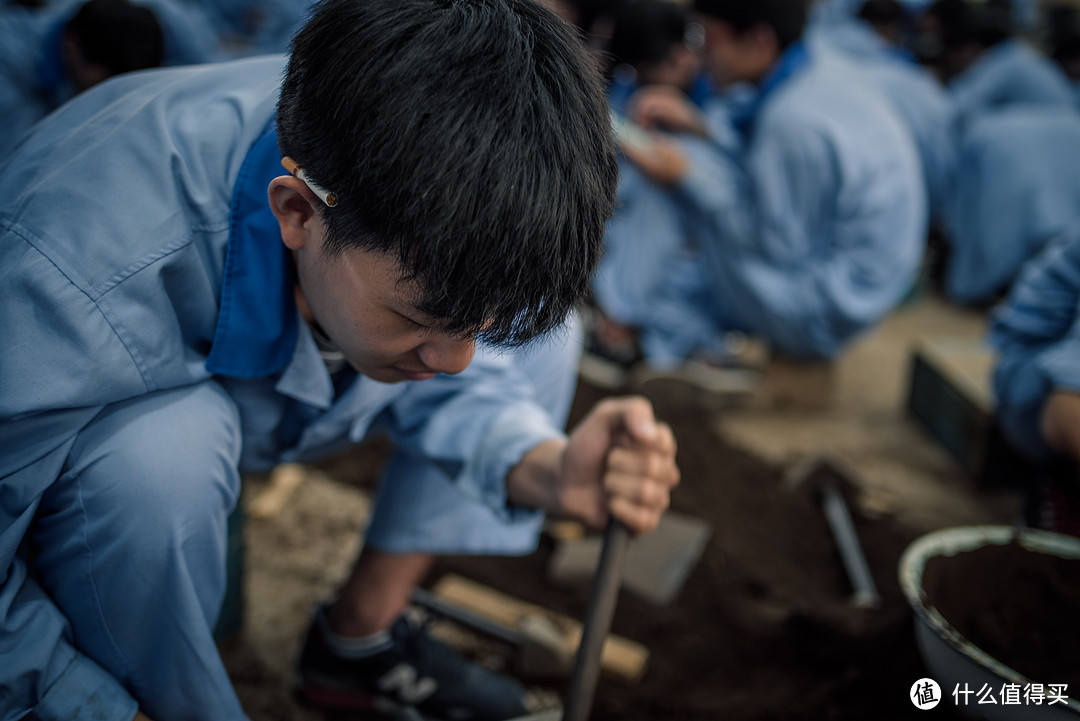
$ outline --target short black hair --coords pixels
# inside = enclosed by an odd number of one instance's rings
[[[906,24],[907,16],[903,6],[898,0],[866,0],[858,10],[857,16],[872,26],[879,27]]]
[[[802,37],[807,17],[806,0],[694,0],[694,8],[701,13],[732,25],[737,32],[744,32],[757,25],[764,25],[770,27],[776,35],[780,50],[785,49]]]
[[[1062,5],[1048,7],[1046,14],[1046,35],[1045,42],[1047,54],[1058,63],[1065,63],[1080,57],[1080,11],[1073,7]]]
[[[969,45],[975,45],[989,49],[1013,36],[1012,6],[1008,0],[989,0],[977,3],[966,0],[937,0],[924,11],[938,21],[940,29],[940,42],[945,49],[959,50]]]
[[[148,7],[131,3],[127,0],[90,0],[85,2],[65,25],[65,31],[75,39],[85,60],[96,65],[103,66],[110,75],[161,66],[164,58],[164,35],[156,14]]]
[[[608,49],[615,63],[624,63],[634,66],[641,64],[655,64],[663,61],[674,46],[684,43],[687,29],[692,20],[688,8],[669,0],[629,0],[616,9],[611,39]]]
[[[339,195],[339,205],[319,210],[327,227],[327,247],[332,254],[351,247],[386,253],[397,259],[406,281],[416,281],[422,293],[417,309],[440,322],[441,329],[503,346],[519,345],[562,324],[575,303],[584,297],[601,251],[606,222],[613,211],[617,166],[603,82],[573,26],[532,0],[322,0],[293,40],[277,114],[280,151],[304,167],[314,181]]]

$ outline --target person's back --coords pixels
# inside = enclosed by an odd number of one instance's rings
[[[991,48],[970,68],[952,80],[949,87],[956,103],[966,119],[987,110],[1014,105],[1030,105],[1074,107],[1074,99],[1070,85],[1061,71],[1039,51],[1018,40],[1010,40]]]
[[[946,235],[950,246],[945,269],[945,292],[951,300],[964,304],[988,303],[1009,286],[1024,262],[1076,218],[1080,218],[1080,166],[1074,160],[1080,156],[1080,115],[1070,108],[1022,106],[1003,110],[974,120],[965,131],[960,145],[956,181],[946,209]]]
[[[50,173],[66,178],[96,178],[94,183],[67,183],[62,187],[64,213],[59,213],[51,200],[7,175],[0,183],[17,200],[5,209],[0,225],[23,236],[23,252],[43,253],[59,271],[53,279],[37,278],[43,288],[57,282],[54,292],[34,300],[39,313],[63,313],[72,300],[61,287],[74,283],[85,295],[90,309],[105,292],[111,299],[72,335],[56,337],[83,347],[86,367],[109,366],[109,376],[72,374],[65,385],[45,382],[8,389],[0,405],[0,415],[5,416],[71,405],[92,405],[206,377],[206,370],[179,347],[168,353],[152,350],[178,329],[192,343],[213,340],[213,328],[204,324],[215,316],[219,285],[173,286],[163,283],[162,307],[144,309],[149,313],[166,313],[176,325],[143,324],[136,318],[111,318],[108,308],[127,314],[146,300],[134,301],[157,284],[173,263],[202,265],[207,281],[220,280],[221,251],[229,233],[229,194],[247,150],[272,119],[283,61],[279,56],[230,66],[210,65],[115,78],[83,94],[43,120],[10,160],[29,176]],[[92,207],[121,208],[137,196],[139,212],[119,213],[107,223],[110,242],[87,255],[79,228],[93,222]],[[115,331],[130,324],[140,330],[126,341],[137,361],[118,363]],[[9,240],[1,250],[15,254],[19,247]],[[45,366],[23,372],[49,372]],[[147,156],[161,160],[148,165]],[[187,152],[195,144],[202,152]]]
[[[830,357],[886,314],[913,285],[919,265],[928,224],[919,161],[909,134],[882,97],[854,65],[821,53],[762,105],[745,152],[745,168],[751,206],[734,216],[713,212],[715,241],[702,244],[719,281],[716,291],[741,325],[763,332],[779,349],[795,355]],[[731,221],[747,223],[752,219],[753,227],[738,227]]]
[[[911,132],[920,156],[931,217],[938,219],[955,171],[957,135],[957,116],[954,103],[946,90],[929,71],[919,65],[900,47],[891,44],[868,22],[853,18],[843,22],[815,27],[812,42],[841,53],[853,59],[869,75],[874,84],[888,99]],[[901,12],[899,2],[892,3]]]
[[[923,30],[918,44],[922,48],[934,48],[934,55],[923,57],[947,84],[955,102],[962,124],[993,110],[1013,105],[1057,105],[1074,107],[1073,93],[1067,78],[1053,62],[1035,48],[1013,36],[1014,28],[1009,4],[998,0],[978,4],[971,0],[935,0],[921,19]]]

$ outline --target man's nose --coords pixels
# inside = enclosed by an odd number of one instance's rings
[[[476,346],[474,338],[465,339],[450,337],[425,342],[418,351],[424,365],[434,371],[450,374],[460,373],[468,366],[474,355]]]

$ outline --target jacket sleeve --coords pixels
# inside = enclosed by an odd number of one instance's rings
[[[414,384],[392,404],[383,417],[396,441],[410,450],[434,462],[453,479],[460,489],[507,519],[513,514],[507,505],[505,483],[507,474],[527,452],[542,442],[565,436],[546,411],[534,400],[531,382],[514,363],[509,353],[480,352],[467,369],[458,375],[442,375]]]
[[[1006,433],[1024,451],[1036,458],[1048,458],[1053,454],[1040,434],[1040,419],[1043,406],[1049,393],[1057,389],[1080,391],[1080,224],[1073,227],[1027,264],[1005,303],[994,315],[991,322],[990,341],[999,354],[993,377],[998,417]]]

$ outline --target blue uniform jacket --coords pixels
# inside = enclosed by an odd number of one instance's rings
[[[855,60],[868,75],[871,81],[892,104],[900,118],[912,134],[922,166],[931,216],[937,218],[941,214],[956,171],[956,147],[958,143],[957,113],[955,105],[948,92],[929,71],[917,64],[906,52],[890,46],[867,24],[855,18],[846,21],[816,26],[812,34],[814,42],[842,53]]]
[[[1057,105],[1075,108],[1074,95],[1068,80],[1063,73],[1049,58],[1021,41],[1011,40],[1003,42],[988,50],[966,70],[950,81],[949,88],[957,107],[961,122],[965,123],[993,109],[1016,104]]]
[[[910,135],[887,102],[852,63],[811,48],[808,62],[772,88],[768,80],[747,130],[747,142],[743,151],[695,155],[680,190],[699,222],[696,230],[716,304],[735,327],[764,335],[781,350],[799,356],[834,356],[845,343],[883,317],[911,287],[919,267],[927,231],[927,211],[918,156]]]
[[[1064,107],[1017,106],[978,118],[964,131],[955,182],[946,211],[945,229],[951,246],[946,268],[945,290],[950,299],[962,304],[988,302],[1013,281],[1024,262],[1080,215],[1080,124],[1080,113]]]
[[[108,404],[163,389],[186,387],[214,377],[234,397],[244,433],[242,469],[252,470],[334,449],[343,436],[359,441],[375,426],[388,428],[402,446],[436,462],[452,476],[468,479],[463,490],[505,516],[505,475],[529,448],[560,434],[507,362],[476,362],[464,373],[415,383],[383,384],[361,376],[337,398],[315,343],[292,301],[290,269],[264,197],[270,178],[283,174],[271,131],[284,58],[271,57],[132,74],[115,78],[77,97],[44,120],[0,169],[0,193],[6,200],[0,215],[0,640],[0,688],[24,689],[38,681],[42,667],[58,662],[51,648],[34,647],[34,639],[54,638],[59,615],[40,598],[24,606],[28,578],[11,578],[11,569],[43,493],[63,470],[66,454],[81,430]],[[305,410],[292,447],[268,446],[266,430],[299,406]],[[92,662],[82,656],[72,663],[70,679],[101,679]]]
[[[1000,354],[993,377],[998,417],[1004,430],[1021,449],[1037,459],[1049,459],[1054,455],[1041,436],[1040,423],[1043,406],[1050,392],[1056,388],[1080,393],[1080,223],[1074,225],[1027,264],[1005,303],[992,318],[990,341]]]

